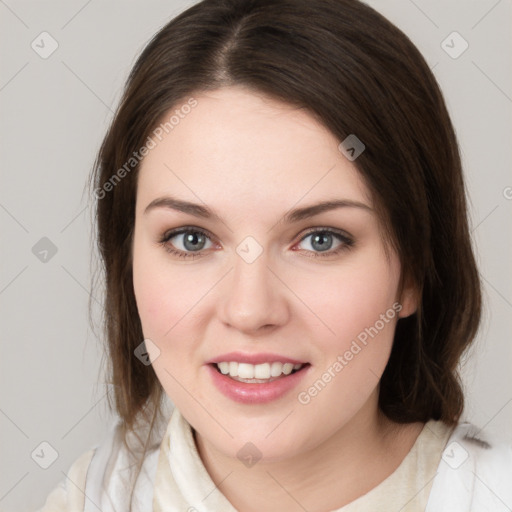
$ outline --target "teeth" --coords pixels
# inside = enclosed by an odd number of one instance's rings
[[[283,373],[285,376],[291,374],[293,370],[299,370],[304,365],[300,364],[284,363],[279,362],[265,363],[254,365],[247,363],[232,362],[220,362],[216,364],[222,374],[232,377],[238,377],[242,379],[257,379],[262,380],[280,377]]]
[[[262,363],[264,364],[255,365],[254,368],[254,377],[258,379],[268,379],[270,376],[270,364],[268,363]]]
[[[272,377],[277,377],[281,375],[283,367],[283,364],[282,364],[278,362],[273,362],[271,366],[270,373]]]
[[[283,365],[283,370],[282,370],[285,375],[287,375],[291,374],[294,365],[290,363],[287,363]]]
[[[227,362],[220,362],[222,363],[218,363],[217,365],[222,374],[228,374],[229,372],[230,364]]]
[[[255,366],[251,364],[243,363],[239,363],[238,366],[238,377],[246,379],[250,379],[254,378],[255,368]]]

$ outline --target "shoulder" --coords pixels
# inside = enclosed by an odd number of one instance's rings
[[[137,495],[145,497],[151,494],[163,435],[162,430],[166,425],[165,421],[157,426],[154,431],[148,433],[144,428],[126,435],[130,451],[125,444],[123,423],[119,419],[112,423],[107,433],[100,442],[90,450],[84,453],[72,464],[66,476],[47,498],[44,507],[36,512],[63,512],[68,510],[89,512],[98,510],[98,505],[103,512],[114,510],[129,510],[130,490],[135,489],[135,506],[137,506]],[[140,473],[137,474],[137,463],[142,456],[140,450],[141,440],[145,441],[149,437],[149,447],[146,451]]]
[[[492,437],[483,433],[473,424],[466,422],[457,425],[452,432],[446,444],[434,480],[426,512],[457,512],[461,511],[482,512],[489,510],[494,512],[509,511],[512,507],[512,445],[496,437]]]
[[[101,495],[103,485],[109,468],[115,467],[120,455],[121,447],[121,425],[118,421],[110,426],[103,439],[91,449],[81,455],[70,467],[65,477],[51,493],[48,497],[43,508],[36,512],[62,512],[70,510],[78,512],[86,512],[90,510],[91,503],[101,503],[98,499]]]
[[[139,510],[140,506],[139,500],[142,499],[142,505],[146,505],[153,493],[153,483],[156,471],[161,441],[159,431],[149,433],[142,429],[136,432],[128,432],[125,439],[121,420],[111,428],[109,433],[95,450],[87,472],[85,493],[86,497],[84,512],[96,512],[98,505],[103,512],[108,512],[116,510]],[[140,450],[149,435],[150,436],[145,454]],[[132,490],[134,502],[130,505]],[[140,473],[137,469],[141,462]],[[128,444],[129,448],[125,445],[125,440]]]
[[[66,512],[69,510],[83,510],[84,506],[84,496],[86,484],[87,472],[94,454],[95,450],[94,448],[82,454],[78,459],[76,459],[68,470],[67,475],[48,496],[44,505],[36,512]]]

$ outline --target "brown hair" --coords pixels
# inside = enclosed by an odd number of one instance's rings
[[[458,361],[475,336],[479,324],[481,304],[480,282],[470,240],[464,184],[457,141],[439,86],[425,60],[406,35],[369,6],[356,0],[204,0],[181,13],[156,34],[137,60],[129,76],[121,102],[97,157],[92,181],[96,191],[98,242],[106,279],[105,331],[116,410],[128,431],[134,427],[136,416],[147,406],[149,422],[155,419],[164,392],[151,366],[144,366],[134,355],[134,349],[144,340],[133,291],[131,251],[134,223],[138,164],[109,188],[106,184],[143,144],[164,114],[198,92],[238,84],[308,111],[341,140],[354,133],[367,147],[354,163],[367,184],[402,265],[403,277],[416,285],[421,299],[417,313],[398,321],[391,355],[381,380],[379,406],[391,420],[401,423],[438,419],[453,427],[462,415],[464,400],[457,369]]]

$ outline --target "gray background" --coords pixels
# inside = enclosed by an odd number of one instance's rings
[[[0,418],[0,511],[35,510],[62,478],[74,460],[101,439],[113,418],[108,411],[102,379],[102,346],[88,325],[87,306],[90,290],[91,199],[84,195],[84,187],[97,150],[120,97],[122,85],[139,52],[157,29],[192,2],[176,1],[124,1],[74,0],[41,2],[0,0],[1,63],[0,68],[0,127],[1,167],[0,212],[1,235],[0,310],[1,319]],[[485,290],[486,308],[484,320],[474,351],[461,368],[468,401],[464,418],[512,443],[512,287],[511,270],[512,252],[511,97],[511,0],[448,1],[444,0],[368,1],[404,31],[422,51],[440,83],[458,133],[472,206],[472,228]],[[60,46],[45,60],[30,45],[44,30],[50,33]],[[470,44],[458,58],[451,58],[440,44],[455,30]],[[46,440],[58,453],[57,459],[45,470],[30,456]],[[58,250],[55,254],[33,254],[33,247],[45,249],[46,236]],[[462,41],[452,37],[445,44],[460,52]],[[51,450],[45,449],[37,462],[44,464]],[[101,295],[92,300],[101,303]]]

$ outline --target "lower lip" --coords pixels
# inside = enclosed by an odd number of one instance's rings
[[[257,404],[270,402],[279,399],[295,387],[307,372],[310,365],[306,365],[298,371],[285,377],[282,377],[267,383],[247,383],[237,381],[221,373],[217,370],[216,365],[209,364],[207,367],[210,373],[215,386],[227,397],[234,401],[249,404]]]

